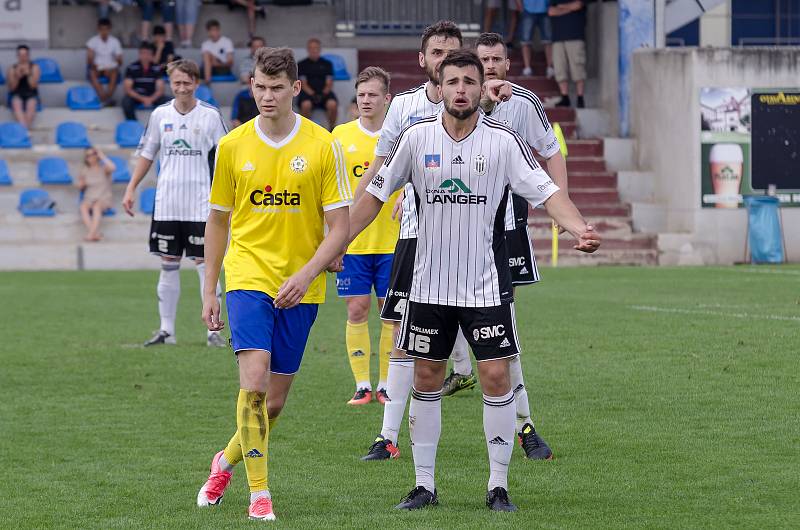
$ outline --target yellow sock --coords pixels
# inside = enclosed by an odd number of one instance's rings
[[[394,323],[382,322],[379,346],[379,380],[384,384],[386,384],[388,377],[388,372],[390,355],[394,345]]]
[[[243,460],[243,455],[238,430],[237,430],[225,448],[223,453],[226,461],[231,465],[235,465],[239,463]],[[277,421],[278,417],[268,419],[269,428],[269,432],[272,432],[274,426]]]
[[[240,389],[237,404],[237,424],[239,437],[244,455],[244,460],[250,492],[268,490],[267,470],[267,453],[269,430],[266,403],[266,393]]]
[[[370,368],[370,342],[368,322],[354,324],[348,321],[346,325],[346,344],[350,365],[357,385],[366,383],[369,384],[370,378],[369,374]]]

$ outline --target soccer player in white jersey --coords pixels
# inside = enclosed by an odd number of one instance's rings
[[[538,165],[525,141],[516,132],[478,111],[483,82],[483,66],[474,51],[460,50],[449,53],[439,66],[440,94],[444,101],[445,112],[420,120],[402,132],[391,152],[351,212],[350,227],[351,240],[370,223],[393,191],[410,182],[418,216],[418,236],[409,301],[402,320],[399,343],[415,361],[409,423],[417,484],[396,508],[410,510],[438,504],[434,475],[436,453],[441,430],[441,395],[448,359],[459,329],[465,334],[477,360],[484,401],[483,422],[490,467],[486,505],[494,511],[516,511],[508,496],[508,470],[515,431],[515,411],[509,371],[509,359],[519,354],[510,273],[504,236],[506,203],[512,190],[534,206],[543,203],[549,215],[578,240],[575,249],[593,253],[600,245],[598,234],[587,224],[567,196]]]
[[[376,157],[357,188],[356,197],[362,194],[367,184],[389,153],[401,131],[416,121],[439,112],[442,107],[442,100],[438,90],[438,66],[450,50],[459,49],[464,41],[457,25],[450,21],[439,21],[425,29],[422,36],[418,62],[428,75],[428,82],[416,88],[396,95],[392,101],[384,123],[375,153]],[[386,391],[389,399],[385,404],[382,428],[363,460],[383,460],[398,457],[397,440],[412,383],[413,369],[413,359],[407,357],[403,351],[395,347],[390,357]],[[381,314],[382,319],[399,323],[406,303],[411,277],[411,268],[416,242],[416,211],[412,193],[403,198],[400,231],[393,262],[390,285]],[[492,81],[487,88],[487,94],[498,100],[511,97],[510,82]]]
[[[205,222],[209,212],[208,200],[211,182],[211,166],[218,141],[228,132],[219,109],[195,98],[200,76],[198,65],[188,60],[179,60],[169,64],[167,70],[174,99],[156,108],[152,113],[135,155],[137,161],[123,200],[123,207],[129,215],[134,216],[135,190],[148,172],[155,157],[159,156],[160,169],[157,179],[155,206],[150,229],[150,252],[161,257],[161,270],[157,288],[160,328],[144,345],[175,344],[175,323],[180,291],[180,262],[183,255],[195,262],[202,294],[205,276],[204,247]],[[208,331],[207,342],[209,346],[226,347],[227,343],[218,332]]]
[[[513,96],[509,101],[496,103],[485,97],[480,103],[486,114],[515,130],[545,161],[548,173],[563,192],[567,192],[567,174],[566,163],[540,100],[534,93],[518,85],[511,83]],[[513,286],[532,284],[539,281],[539,275],[528,229],[528,204],[523,197],[511,193],[506,214],[506,241]],[[529,459],[552,459],[552,450],[536,431],[532,418],[519,357],[511,359],[511,381],[514,392],[517,411],[517,435],[520,445]],[[483,64],[486,78],[505,80],[510,65],[503,37],[496,33],[482,33],[475,42],[476,53]],[[450,395],[461,389],[462,382],[472,376],[472,368],[468,354],[462,349],[456,348],[453,353],[454,369],[445,381],[443,395]]]

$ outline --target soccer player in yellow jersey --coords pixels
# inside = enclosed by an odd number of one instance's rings
[[[356,393],[347,404],[360,405],[369,403],[373,396],[370,375],[371,344],[368,325],[368,317],[371,304],[371,294],[374,288],[380,310],[383,305],[390,279],[393,255],[399,232],[399,221],[392,218],[392,206],[395,201],[390,201],[381,211],[375,221],[350,244],[343,260],[343,270],[337,274],[337,290],[339,296],[345,298],[347,306],[346,341],[347,353],[356,384]],[[342,145],[345,155],[347,171],[351,182],[351,188],[355,189],[373,157],[390,98],[389,91],[390,76],[383,68],[371,66],[366,68],[358,75],[355,85],[359,118],[335,128],[332,133]],[[393,322],[382,321],[379,345],[379,381],[375,397],[383,405],[387,398],[386,385],[390,354],[393,347]]]
[[[210,199],[211,209],[206,227],[207,278],[214,278],[210,285],[215,285],[224,259],[232,347],[238,360],[240,385],[236,416],[237,430],[225,449],[213,457],[210,476],[198,494],[198,506],[218,504],[229,483],[234,465],[243,460],[251,493],[249,512],[250,519],[275,520],[267,479],[268,438],[271,425],[283,407],[294,376],[298,370],[318,306],[325,298],[325,270],[343,251],[348,235],[348,209],[352,195],[341,146],[327,130],[292,112],[292,100],[300,91],[297,66],[290,48],[260,48],[256,54],[251,86],[260,115],[226,135],[219,143]],[[224,328],[217,299],[211,286],[204,291],[202,317],[209,330],[218,331]],[[230,229],[230,244],[225,252]]]

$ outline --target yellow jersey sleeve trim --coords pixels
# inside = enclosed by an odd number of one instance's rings
[[[233,207],[225,206],[217,204],[212,203],[208,203],[211,209],[225,212],[231,212],[233,209]]]
[[[323,207],[323,211],[327,212],[336,209],[349,206],[352,204],[352,200],[346,200],[348,201],[343,201],[336,203],[324,206]]]
[[[348,176],[347,175],[346,164],[342,144],[337,140],[333,140],[332,145],[335,161],[335,167],[338,189],[339,187],[339,194],[343,201],[352,201],[353,196]]]

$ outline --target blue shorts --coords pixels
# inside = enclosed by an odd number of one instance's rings
[[[342,297],[371,295],[373,287],[378,298],[385,298],[388,290],[391,274],[393,254],[373,254],[367,255],[345,254],[343,264],[344,270],[338,273],[336,282],[338,295]]]
[[[522,44],[530,44],[532,41],[534,29],[538,26],[540,41],[545,44],[552,42],[550,19],[546,13],[535,13],[523,12],[519,30],[519,39]]]
[[[295,374],[299,369],[312,325],[317,317],[318,304],[301,304],[289,309],[278,309],[274,307],[272,298],[263,292],[248,290],[235,290],[227,293],[226,298],[230,328],[234,353],[244,350],[263,350],[271,353],[270,371],[277,374],[290,375]]]

